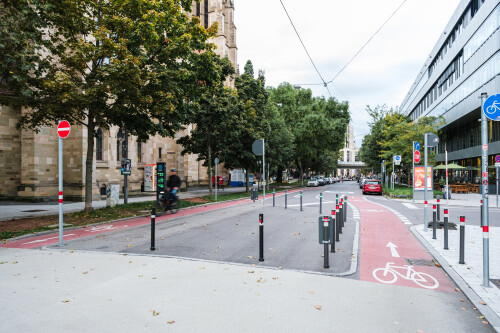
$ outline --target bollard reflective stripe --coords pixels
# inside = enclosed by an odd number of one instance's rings
[[[444,209],[444,216],[447,217],[448,217],[448,209]]]
[[[428,202],[426,201],[424,201],[425,208],[426,207],[427,207]]]
[[[460,218],[460,224],[461,228],[463,225],[465,228],[465,218],[466,217],[462,216]]]
[[[437,206],[435,205],[433,205],[433,211],[437,211]]]
[[[489,238],[489,226],[483,226],[483,238]]]
[[[329,225],[329,219],[328,217],[324,217],[323,220],[325,228],[326,227],[330,226]]]
[[[154,219],[155,219],[155,215],[151,215],[151,218]]]

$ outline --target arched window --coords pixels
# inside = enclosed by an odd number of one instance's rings
[[[117,161],[121,161],[121,158],[128,158],[128,135],[127,131],[122,129],[123,128],[119,128],[117,135]],[[121,145],[121,150],[120,148]]]
[[[96,160],[98,161],[102,161],[103,159],[103,139],[102,130],[100,129],[98,129],[96,133]]]

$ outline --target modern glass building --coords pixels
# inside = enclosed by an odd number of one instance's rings
[[[469,181],[479,176],[481,152],[481,131],[479,119],[481,118],[481,101],[480,96],[483,92],[489,95],[500,94],[500,0],[462,0],[457,8],[426,61],[401,106],[402,112],[415,120],[424,116],[443,116],[445,123],[441,129],[437,160],[444,163],[446,146],[449,162],[454,162],[467,168],[467,172],[461,172],[460,177],[467,177]],[[489,166],[494,165],[494,155],[500,155],[500,122],[489,121]],[[490,184],[494,182],[494,169],[490,169]]]

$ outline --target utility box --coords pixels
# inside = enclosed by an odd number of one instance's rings
[[[107,185],[106,196],[106,206],[109,207],[113,207],[119,204],[119,192],[120,184],[118,183],[111,183]]]
[[[319,217],[318,218],[319,238],[319,244],[324,244],[324,219],[328,219],[328,235],[327,240],[328,238],[328,243],[331,243],[333,238],[333,225],[331,216],[321,216]]]

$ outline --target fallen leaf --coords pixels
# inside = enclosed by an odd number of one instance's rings
[[[318,305],[315,305],[315,308],[318,310],[322,310],[322,306]]]
[[[483,324],[488,325],[489,324],[488,321],[482,321]]]
[[[66,303],[67,303],[71,300],[68,299],[66,299],[61,302]]]
[[[264,283],[268,280],[262,278],[261,276],[257,281],[259,283]]]
[[[168,320],[167,324],[172,324],[176,322],[173,320],[169,321]]]
[[[482,314],[479,318],[478,316],[479,319],[484,319],[485,318]]]
[[[415,332],[420,333],[424,333],[424,331],[422,330],[418,330]]]
[[[255,272],[253,271],[249,271],[247,272],[253,274]]]
[[[157,277],[152,277],[152,279],[157,279]]]
[[[308,291],[309,294],[314,294],[314,291]]]
[[[132,245],[131,244],[127,244],[126,247],[131,247]]]
[[[481,306],[482,305],[486,305],[488,303],[483,302],[485,301],[480,301]]]
[[[84,272],[81,273],[83,274],[88,274],[88,271],[84,271]]]
[[[154,310],[152,310],[153,316],[157,316],[161,313]]]
[[[464,300],[462,299],[460,299],[460,302],[464,302]]]
[[[17,264],[18,262],[17,261],[13,261],[12,264]]]
[[[5,264],[9,262],[7,261],[4,261],[0,262],[0,264]]]
[[[465,311],[467,309],[464,307],[460,308]]]
[[[455,288],[455,291],[460,292],[461,290],[459,288]]]
[[[272,277],[273,281],[274,280],[280,279],[277,277]]]
[[[204,270],[206,268],[204,267],[199,267],[200,270]]]

